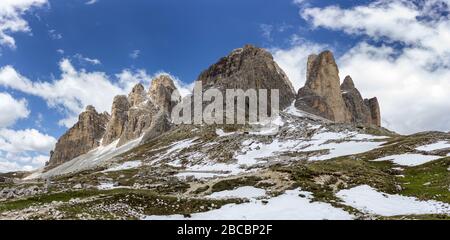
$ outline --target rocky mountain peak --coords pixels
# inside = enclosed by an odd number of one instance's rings
[[[90,105],[86,106],[86,107],[85,111],[88,112],[96,112],[96,110],[94,106]]]
[[[103,138],[102,145],[107,145],[113,142],[119,138],[124,131],[128,118],[128,113],[130,106],[126,95],[119,95],[114,98],[111,113],[111,119],[107,125],[105,134]]]
[[[320,116],[336,122],[346,122],[350,120],[350,114],[347,109],[341,95],[339,71],[333,55],[330,51],[325,51],[317,55],[312,55],[308,57],[307,72],[307,80],[305,86],[299,90],[296,103],[297,108]]]
[[[103,113],[99,114],[94,107],[89,105],[84,112],[79,115],[78,122],[63,135],[58,141],[54,149],[51,153],[50,159],[47,165],[47,168],[52,168],[70,160],[91,150],[99,146],[102,138],[105,132],[106,126],[110,118],[108,114]]]
[[[169,113],[174,105],[174,103],[172,103],[171,98],[172,94],[176,89],[174,82],[170,76],[165,74],[161,74],[163,75],[158,76],[154,79],[153,79],[150,87],[149,94],[154,103],[155,104],[161,109],[162,109]]]
[[[145,101],[147,98],[144,86],[140,83],[139,83],[135,85],[132,90],[129,94],[128,96],[128,100],[131,106],[136,106]]]
[[[356,88],[352,78],[350,76],[346,76],[342,84],[341,85],[341,89],[344,90],[351,90]]]
[[[245,90],[252,89],[278,89],[280,93],[280,108],[283,109],[291,104],[295,97],[295,92],[293,87],[287,76],[274,60],[272,55],[267,51],[261,48],[256,47],[252,45],[245,45],[243,48],[235,49],[227,56],[222,58],[199,75],[198,81],[201,81],[205,89],[214,87],[222,90],[229,89],[241,89]]]
[[[325,51],[317,55],[309,55],[307,65],[307,79],[304,87],[300,89],[297,96],[296,107],[300,109],[320,116],[336,122],[347,123],[355,123],[360,124],[381,126],[379,105],[376,99],[372,100],[364,100],[362,97],[353,80],[350,76],[346,76],[342,84],[340,86],[339,70],[334,58],[333,53],[329,51]]]

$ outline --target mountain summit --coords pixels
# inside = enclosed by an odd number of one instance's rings
[[[298,108],[307,112],[320,116],[338,123],[372,124],[381,127],[381,122],[380,111],[377,99],[364,100],[355,85],[351,77],[348,75],[340,86],[339,70],[331,51],[325,51],[317,55],[311,55],[308,57],[307,70],[307,78],[305,86],[298,91],[297,98],[295,105]]]

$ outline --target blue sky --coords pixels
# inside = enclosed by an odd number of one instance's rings
[[[266,48],[274,54],[275,59],[286,72],[297,89],[303,85],[307,55],[326,49],[333,50],[343,75],[351,74],[365,97],[379,96],[382,108],[384,126],[403,133],[427,130],[450,130],[448,109],[450,105],[445,89],[450,89],[449,47],[441,47],[449,39],[448,0],[413,1],[395,0],[354,1],[296,0],[194,0],[190,1],[170,0],[96,0],[6,0],[0,3],[0,71],[0,114],[0,171],[35,168],[42,165],[57,138],[66,131],[86,104],[94,104],[100,111],[109,110],[113,95],[126,93],[137,81],[148,85],[157,72],[168,72],[177,79],[180,86],[187,85],[196,79],[200,72],[234,49],[249,43]]]

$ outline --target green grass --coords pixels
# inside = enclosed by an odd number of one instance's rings
[[[403,195],[413,196],[425,200],[432,199],[450,203],[450,172],[448,169],[450,166],[450,157],[448,157],[443,159],[435,161],[415,167],[408,168],[404,170],[404,178],[399,179],[401,182],[404,189],[402,192]]]
[[[0,203],[0,212],[25,209],[34,205],[41,205],[55,201],[67,202],[68,201],[75,198],[84,198],[100,194],[100,192],[95,190],[91,191],[89,190],[87,191],[65,192],[59,193],[45,194],[24,199]]]
[[[67,219],[78,219],[81,213],[95,219],[136,219],[136,214],[130,214],[129,210],[146,215],[171,215],[178,214],[186,216],[195,213],[216,209],[226,204],[233,203],[238,203],[242,201],[238,200],[220,200],[198,199],[192,199],[180,198],[173,196],[160,195],[150,191],[140,190],[127,190],[100,198],[90,202],[73,205],[65,205],[59,208],[59,210],[64,212]],[[92,207],[93,206],[110,206],[119,203],[127,208],[111,212],[108,207],[104,208]]]
[[[211,187],[211,191],[214,192],[218,192],[228,190],[232,190],[239,187],[246,186],[255,186],[259,181],[263,180],[262,178],[254,176],[247,176],[249,177],[244,177],[240,178],[223,180],[216,183]]]

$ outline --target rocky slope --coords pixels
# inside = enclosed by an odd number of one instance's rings
[[[281,85],[280,95],[289,95],[279,117],[258,128],[247,125],[172,125],[169,118],[169,92],[174,89],[166,77],[153,82],[148,93],[138,84],[128,97],[120,96],[115,98],[111,119],[104,126],[109,145],[101,146],[45,172],[0,175],[0,215],[1,219],[259,219],[450,219],[450,133],[428,132],[406,136],[399,135],[379,127],[380,110],[376,99],[364,100],[349,76],[341,85],[337,73],[338,69],[330,52],[311,57],[308,66],[308,81],[295,100],[290,84],[284,84],[284,75],[273,65],[267,52],[251,46],[236,50],[199,76],[207,86],[274,86]],[[129,127],[140,121],[137,111],[142,111],[146,125],[140,130],[142,134],[135,134],[123,145],[113,144],[120,141]],[[264,82],[234,83],[264,65],[272,67],[264,68]],[[259,66],[253,68],[250,61]],[[276,84],[269,81],[282,81]]]

